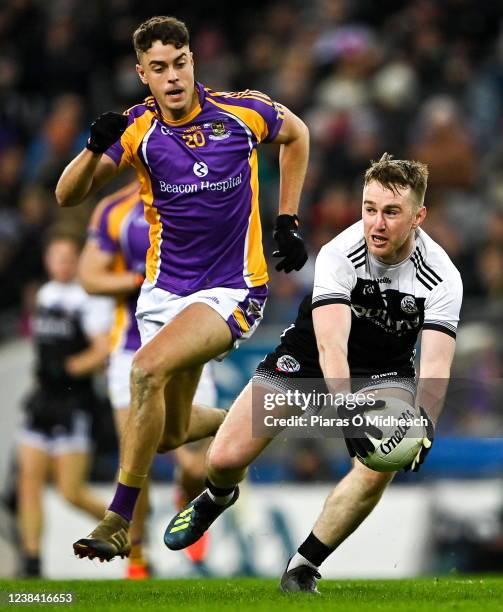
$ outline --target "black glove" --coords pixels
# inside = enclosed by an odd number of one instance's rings
[[[434,427],[433,423],[424,409],[420,406],[420,416],[427,421],[426,430],[426,436],[422,440],[422,444],[418,452],[410,464],[404,467],[404,471],[409,471],[418,472],[420,468],[427,456],[434,442]]]
[[[349,408],[345,405],[340,406],[337,411],[339,419],[347,419],[349,425],[341,426],[348,451],[351,457],[359,456],[360,457],[365,457],[374,452],[375,446],[368,436],[381,440],[383,437],[383,432],[377,427],[371,424],[367,424],[365,417],[366,410],[382,409],[386,406],[385,401],[381,400],[376,400],[363,404],[358,404],[353,408]],[[355,423],[353,419],[357,418]]]
[[[101,115],[91,124],[90,131],[90,137],[85,147],[94,153],[99,154],[103,153],[121,137],[127,126],[128,122],[127,116],[113,112],[106,112]]]
[[[284,270],[286,274],[294,270],[300,270],[306,262],[308,257],[304,241],[298,230],[298,225],[299,221],[297,215],[282,214],[277,217],[273,237],[277,242],[279,249],[273,252],[273,257],[283,257],[283,259],[276,264],[276,271]]]

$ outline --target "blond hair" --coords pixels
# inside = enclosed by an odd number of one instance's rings
[[[426,165],[418,161],[404,160],[395,160],[390,153],[384,153],[378,161],[372,161],[370,166],[365,173],[364,184],[366,185],[372,181],[380,183],[383,187],[396,193],[401,188],[409,187],[416,196],[419,206],[423,205],[427,185],[428,173],[428,169]]]

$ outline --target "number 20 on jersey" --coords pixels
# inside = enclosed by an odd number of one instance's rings
[[[201,131],[196,131],[191,134],[187,134],[181,135],[186,144],[190,148],[194,148],[203,147],[206,143],[206,139],[204,133]]]

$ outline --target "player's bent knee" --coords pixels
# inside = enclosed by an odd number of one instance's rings
[[[165,385],[167,377],[165,373],[145,362],[140,357],[137,362],[136,355],[132,365],[130,377],[132,388],[143,394],[152,391],[156,391]]]
[[[245,469],[248,465],[244,458],[236,451],[228,448],[216,448],[212,446],[209,451],[207,463],[208,471],[220,473]]]

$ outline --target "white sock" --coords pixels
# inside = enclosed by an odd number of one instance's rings
[[[296,552],[290,561],[287,567],[287,571],[289,571],[303,565],[308,566],[312,568],[317,570],[319,567],[315,565],[300,554],[300,553]]]
[[[222,496],[215,496],[207,487],[206,491],[211,500],[214,502],[218,505],[225,505],[229,502],[230,502],[234,495],[234,490],[230,494]]]

